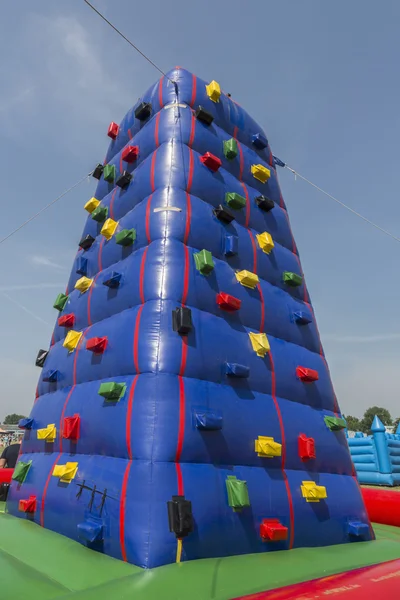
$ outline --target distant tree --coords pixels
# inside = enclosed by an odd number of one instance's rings
[[[356,432],[361,431],[361,422],[359,418],[350,415],[348,416],[344,416],[345,419],[347,423],[347,427],[349,431],[353,431]]]
[[[370,433],[371,425],[376,414],[385,426],[391,426],[393,422],[390,414],[388,410],[384,408],[376,406],[373,406],[366,410],[363,417],[361,421],[361,430],[365,433]]]
[[[17,413],[14,413],[7,415],[4,420],[4,424],[9,425],[14,425],[18,424],[19,420],[25,418],[25,415],[15,414]]]
[[[395,432],[400,422],[400,417],[399,417],[395,419],[393,423],[394,430]]]

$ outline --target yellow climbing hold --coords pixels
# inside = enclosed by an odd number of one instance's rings
[[[257,334],[250,331],[249,335],[250,339],[253,349],[257,354],[258,356],[263,357],[268,353],[270,349],[270,345],[266,333],[259,333]]]
[[[271,173],[269,169],[260,164],[256,164],[258,165],[252,165],[251,168],[251,174],[252,172],[254,178],[258,180],[262,183],[266,183],[266,182],[270,177]]]
[[[79,279],[76,282],[74,287],[82,293],[85,293],[91,286],[93,282],[93,279],[88,278],[84,276]]]
[[[207,94],[210,99],[214,102],[219,102],[219,99],[221,95],[221,91],[220,86],[215,80],[212,80],[206,87]]]
[[[327,494],[325,486],[318,485],[312,481],[302,481],[301,489],[302,495],[306,500],[308,502],[318,502],[323,499],[327,499]]]
[[[271,235],[267,232],[262,232],[264,233],[258,234],[256,235],[258,243],[260,247],[263,251],[264,253],[268,254],[272,251],[274,247],[274,243]]]
[[[236,272],[236,278],[240,283],[242,285],[249,288],[254,289],[257,285],[259,283],[259,279],[257,275],[256,274],[246,270],[241,270],[243,271]]]
[[[110,218],[108,218],[104,223],[100,233],[108,240],[110,240],[114,234],[117,228],[118,224],[118,222]]]
[[[62,345],[66,348],[71,352],[76,348],[79,342],[82,335],[82,332],[74,331],[75,330],[70,330],[66,336]]]
[[[258,436],[258,439],[255,440],[255,450],[260,458],[261,457],[272,458],[281,456],[282,452],[282,445],[275,441],[273,437]]]
[[[93,197],[84,205],[84,209],[88,212],[91,213],[99,206],[100,202],[99,200],[94,197]]]
[[[59,478],[61,482],[70,482],[75,476],[78,470],[78,462],[68,462],[63,465],[56,465],[53,470],[52,475]]]
[[[47,442],[52,442],[55,440],[56,436],[56,432],[57,432],[55,424],[48,424],[47,427],[40,429],[37,430],[37,439],[44,440]]]

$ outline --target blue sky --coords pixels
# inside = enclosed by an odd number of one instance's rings
[[[274,152],[289,165],[396,235],[400,234],[400,210],[399,193],[400,85],[398,81],[400,4],[397,0],[386,0],[378,5],[370,0],[323,2],[316,0],[251,0],[204,0],[200,2],[153,0],[139,8],[139,2],[95,0],[92,1],[165,71],[179,64],[207,80],[215,79],[265,128]],[[0,27],[0,150],[2,186],[0,238],[83,176],[104,156],[108,141],[106,132],[109,121],[119,121],[142,92],[157,79],[159,74],[79,0],[65,2],[20,0],[3,6]],[[383,405],[399,417],[398,385],[400,328],[399,317],[399,244],[357,219],[285,170],[279,175],[342,412],[360,415],[371,404]],[[84,184],[0,247],[0,377],[1,381],[0,420],[9,412],[29,412],[39,374],[34,362],[38,348],[47,346],[56,316],[52,304],[57,292],[64,289],[85,219],[82,206],[95,190],[93,181]]]

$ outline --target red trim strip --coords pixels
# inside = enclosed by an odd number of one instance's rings
[[[74,356],[73,369],[73,386],[75,386],[77,382],[76,383],[76,378],[77,360],[78,354],[81,347],[82,343],[89,328],[87,328],[82,334],[75,350]]]
[[[62,439],[63,423],[66,409],[70,398],[75,388],[75,383],[74,383],[66,397],[61,414],[59,426],[59,450],[61,454],[62,452]],[[74,357],[74,365],[75,363],[75,358],[77,357]]]
[[[148,198],[146,207],[145,226],[146,235],[148,244],[151,244],[150,225],[151,207],[151,203],[153,195],[152,193]]]
[[[184,492],[183,477],[180,463],[176,462],[175,464],[177,476],[177,479],[178,495],[184,496]]]
[[[239,180],[242,181],[244,166],[244,161],[243,150],[241,145],[240,142],[237,141],[237,143],[239,151],[239,155],[240,163]]]
[[[109,207],[110,216],[113,220],[114,219],[114,215],[113,208],[114,203],[117,190],[117,188],[115,188],[112,194]]]
[[[160,144],[159,141],[159,124],[160,118],[161,112],[157,113],[155,121],[155,128],[154,135],[156,148],[158,148]]]
[[[105,238],[103,237],[100,242],[98,256],[98,270],[99,272],[103,270],[102,261],[102,253],[105,241]],[[91,289],[93,286],[92,284]],[[93,283],[94,285],[94,282]]]
[[[135,323],[134,336],[133,359],[134,364],[136,373],[140,374],[138,359],[138,348],[139,334],[141,314],[143,309],[143,303],[139,308],[136,319]]]
[[[155,172],[156,159],[157,153],[157,148],[153,153],[151,162],[150,179],[151,191],[154,192],[155,190],[155,178],[154,180]]]
[[[181,455],[183,446],[184,435],[185,423],[185,398],[184,379],[180,374],[178,378],[179,384],[179,419],[178,440],[175,458],[175,462],[178,464],[180,460]],[[179,488],[179,482],[178,485]]]
[[[185,306],[187,299],[189,283],[189,282],[190,259],[188,246],[184,245],[184,278],[183,283],[182,302],[182,306]],[[186,339],[183,336],[182,340]]]
[[[187,244],[188,239],[190,231],[191,223],[191,200],[190,195],[187,191],[186,194],[186,216],[185,229],[183,243]]]
[[[160,109],[163,108],[164,104],[163,103],[163,86],[164,74],[159,81],[158,96],[160,107]]]
[[[238,128],[239,127],[235,126],[233,132],[233,138],[237,140]]]
[[[126,502],[127,488],[130,470],[132,465],[132,460],[129,460],[125,470],[122,485],[121,491],[120,510],[119,518],[120,532],[120,543],[122,560],[127,563],[127,556],[125,542],[125,508]]]
[[[132,410],[135,390],[137,382],[139,375],[137,374],[134,378],[132,382],[130,387],[127,405],[126,422],[126,437],[127,453],[130,460],[134,457],[132,456],[131,437],[131,424]]]
[[[248,231],[250,238],[252,246],[253,252],[253,273],[257,274],[257,250],[254,237],[252,232],[249,228]]]
[[[193,107],[196,99],[197,87],[197,80],[196,76],[192,74],[192,92],[191,97],[190,106]]]
[[[40,524],[43,528],[44,526],[44,517],[45,501],[49,484],[54,468],[62,454],[63,453],[59,452],[49,472],[43,491],[42,500],[41,498],[40,519]]]
[[[246,213],[245,222],[245,226],[247,229],[249,225],[250,215],[250,201],[248,192],[247,187],[244,182],[241,182],[241,185],[244,191],[246,200]]]
[[[98,272],[95,276],[88,292],[87,314],[88,325],[90,326],[92,325],[91,314],[91,299],[94,287],[99,274]],[[100,246],[99,252],[101,251],[101,247]]]
[[[133,136],[132,135],[130,128],[127,130],[128,136],[130,141],[131,140]]]
[[[192,112],[191,121],[191,127],[188,145],[190,149],[193,145],[195,136],[196,120],[196,119],[193,113]]]
[[[192,185],[194,168],[194,159],[193,152],[191,148],[189,148],[189,170],[188,175],[187,192],[191,192],[190,191]]]
[[[143,305],[145,303],[144,290],[144,275],[146,258],[148,250],[148,245],[144,250],[142,257],[140,269],[139,280],[139,289],[140,299]]]

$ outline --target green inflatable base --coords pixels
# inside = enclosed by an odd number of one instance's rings
[[[55,599],[96,600],[228,600],[241,596],[326,576],[394,559],[400,558],[400,529],[382,525],[374,525],[377,541],[319,548],[305,548],[289,551],[193,561],[176,565],[170,565],[152,570],[145,570],[92,551],[69,539],[24,520],[2,513],[0,517],[0,597],[12,600],[50,600]]]

